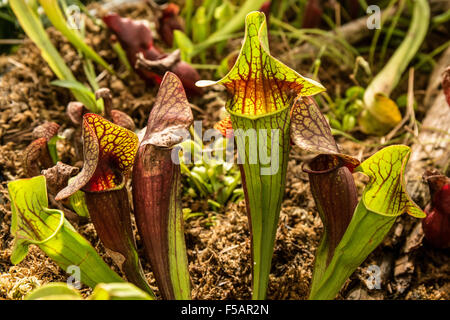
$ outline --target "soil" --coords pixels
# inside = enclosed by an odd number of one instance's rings
[[[46,121],[54,121],[61,125],[61,133],[70,139],[75,129],[65,113],[66,106],[72,99],[68,90],[50,85],[55,76],[40,56],[39,51],[29,39],[15,53],[0,59],[0,299],[22,299],[31,289],[49,282],[67,280],[67,275],[35,246],[31,245],[28,256],[18,265],[11,265],[10,258],[13,238],[10,233],[11,213],[7,190],[7,182],[25,177],[22,164],[23,150],[32,140],[32,129]],[[401,216],[385,240],[366,260],[348,280],[337,298],[342,299],[450,299],[450,251],[434,249],[424,241],[420,221],[407,216]],[[184,224],[192,284],[193,299],[249,299],[251,295],[251,265],[250,241],[244,202],[230,203],[219,212],[209,211],[204,200],[184,198],[183,206],[203,211],[206,215],[189,219]],[[302,170],[301,165],[312,156],[293,147],[289,164],[286,190],[278,227],[267,299],[307,299],[313,269],[314,255],[322,233],[322,225],[309,189],[307,176]],[[112,76],[97,68],[101,86],[112,90],[114,108],[124,111],[134,119],[137,128],[144,127],[157,91],[157,87],[149,87],[133,73],[128,73],[110,48],[108,32],[88,22],[87,27],[87,41],[107,62],[112,64],[123,78]],[[205,128],[210,128],[217,119],[225,97],[223,92],[214,88],[203,96],[190,99],[194,107],[194,118],[202,120]],[[85,80],[80,58],[68,42],[54,28],[48,28],[50,37],[79,81]],[[91,223],[79,220],[72,222],[79,232],[88,239],[111,267],[117,270],[111,259],[107,257]],[[340,81],[348,83],[349,70],[341,70],[330,61],[326,72],[319,71],[319,77],[326,87],[332,87]],[[128,17],[152,19],[151,10],[145,5],[132,4],[119,7],[118,13]],[[342,139],[337,140],[345,153],[366,157],[376,151],[377,147],[368,147]],[[62,142],[58,147],[63,162],[80,166],[80,157],[77,150],[68,143]],[[366,283],[372,265],[380,266],[381,288],[371,290]],[[309,62],[284,61],[306,76]],[[147,278],[158,295],[158,290],[148,263],[142,260]],[[290,49],[282,41],[271,50],[276,55]],[[213,71],[201,70],[202,79],[214,79]],[[359,191],[363,188],[365,179],[355,174]],[[425,84],[428,75],[418,75],[418,80]],[[138,249],[142,253],[142,242],[136,233]],[[83,286],[82,295],[88,295],[92,290]],[[240,44],[231,42],[230,48],[235,49]],[[366,143],[377,142],[369,139]]]

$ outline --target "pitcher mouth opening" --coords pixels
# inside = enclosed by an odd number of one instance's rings
[[[315,157],[310,161],[302,164],[302,171],[311,174],[326,174],[334,171],[344,166],[345,166],[345,162],[338,156],[325,154],[322,154]]]

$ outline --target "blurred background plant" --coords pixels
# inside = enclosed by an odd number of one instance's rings
[[[253,0],[195,0],[175,1],[147,0],[148,5],[157,11],[158,21],[153,24],[153,33],[169,47],[173,49],[180,48],[182,60],[190,63],[197,69],[213,70],[216,77],[222,77],[230,68],[236,59],[236,52],[227,47],[233,41],[242,37],[244,16],[251,10],[264,11],[267,17],[272,41],[278,42],[274,49],[285,52],[281,59],[294,67],[310,65],[309,75],[325,83],[329,93],[316,99],[327,116],[333,129],[352,134],[362,132],[370,135],[374,133],[357,122],[363,109],[359,100],[368,100],[352,95],[368,86],[404,40],[410,27],[414,9],[419,1],[407,0],[381,0],[370,4],[380,7],[380,28],[368,29],[366,20],[374,12],[368,11],[369,3],[364,0],[297,0],[275,1]],[[0,52],[10,52],[18,44],[22,43],[23,32],[9,6],[8,0],[0,0]],[[414,66],[416,73],[430,71],[436,63],[435,58],[450,46],[450,41],[421,44],[420,37],[415,38],[417,53],[410,51],[409,66]],[[431,8],[431,16],[421,18],[419,28],[426,29],[427,24],[423,20],[429,20],[429,30],[444,36],[448,34],[448,23],[450,19],[450,9],[440,1],[428,1]],[[397,107],[401,111],[394,116],[395,124],[406,113],[406,109],[396,103],[398,98],[406,106],[407,73],[399,70],[394,72],[399,79],[390,88],[393,92],[389,105]],[[73,4],[77,5],[84,14],[93,18],[84,5],[93,1],[59,0],[63,9]],[[50,22],[39,8],[39,1],[28,1],[38,14],[45,27],[50,26]],[[86,58],[86,74],[90,86],[95,86],[92,62]],[[332,80],[334,73],[337,78],[348,77],[347,83]],[[420,105],[416,104],[416,111],[421,112]],[[59,81],[59,85],[71,86],[67,82],[63,84]],[[98,18],[93,22],[103,25]],[[331,84],[324,78],[331,78]],[[415,9],[423,15],[424,11]],[[84,37],[84,30],[79,33]],[[350,88],[354,86],[361,89]]]
[[[0,53],[8,53],[13,52],[15,48],[23,42],[20,38],[19,40],[18,37],[22,31],[16,18],[9,5],[8,0],[0,0]]]
[[[187,184],[183,184],[183,191],[185,195],[189,195],[193,199],[206,199],[210,208],[217,212],[229,202],[236,202],[244,199],[243,190],[241,186],[241,176],[238,167],[232,162],[227,160],[226,154],[234,151],[232,150],[227,150],[227,138],[220,138],[206,145],[198,138],[193,140],[189,139],[180,144],[183,151],[180,157],[181,174],[187,179]],[[187,214],[192,217],[190,210]]]

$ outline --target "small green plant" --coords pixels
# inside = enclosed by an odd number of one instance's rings
[[[330,110],[326,115],[332,128],[345,132],[349,132],[353,130],[357,122],[357,118],[359,114],[362,110],[363,105],[362,100],[364,92],[364,88],[357,86],[353,86],[346,90],[344,98],[339,96],[334,100],[330,102],[329,106]]]
[[[195,139],[195,132],[194,139],[185,141],[180,144],[183,153],[180,157],[181,172],[187,179],[188,185],[184,189],[185,193],[194,198],[201,198],[206,199],[213,210],[218,210],[229,201],[236,202],[244,198],[243,189],[238,187],[241,183],[241,177],[240,172],[234,163],[226,161],[226,153],[235,150],[227,150],[227,138],[221,138],[205,146],[199,139]],[[188,151],[194,161],[190,163],[185,163],[185,155]],[[205,156],[208,154],[211,156],[206,159]]]

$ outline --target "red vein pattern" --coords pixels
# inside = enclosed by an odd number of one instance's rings
[[[225,117],[225,118],[214,124],[214,129],[218,130],[224,137],[229,138],[233,137],[233,130],[232,125],[231,118],[229,115]]]
[[[382,215],[393,216],[397,216],[405,212],[415,217],[421,218],[425,217],[425,213],[411,200],[406,190],[406,184],[404,180],[404,173],[411,151],[409,147],[402,145],[393,145],[380,150],[361,164],[357,169],[370,177],[370,181],[364,191],[362,198],[366,207],[371,211],[375,212]]]
[[[68,197],[78,190],[82,188],[86,191],[95,192],[119,189],[123,186],[125,174],[130,170],[133,165],[138,146],[138,138],[133,132],[108,121],[97,114],[88,113],[83,116],[83,134],[84,156],[84,163],[82,171],[71,181],[68,186],[59,192],[55,199],[60,200]]]
[[[313,80],[303,77],[295,71],[291,69],[275,58],[271,56],[268,47],[267,27],[265,15],[260,12],[252,12],[247,15],[246,19],[245,40],[235,64],[229,73],[222,79],[217,82],[225,86],[229,92],[226,107],[229,112],[240,115],[256,117],[287,108],[296,95],[312,95],[325,90],[321,84]],[[216,83],[208,81],[199,81],[197,86],[206,86]]]

